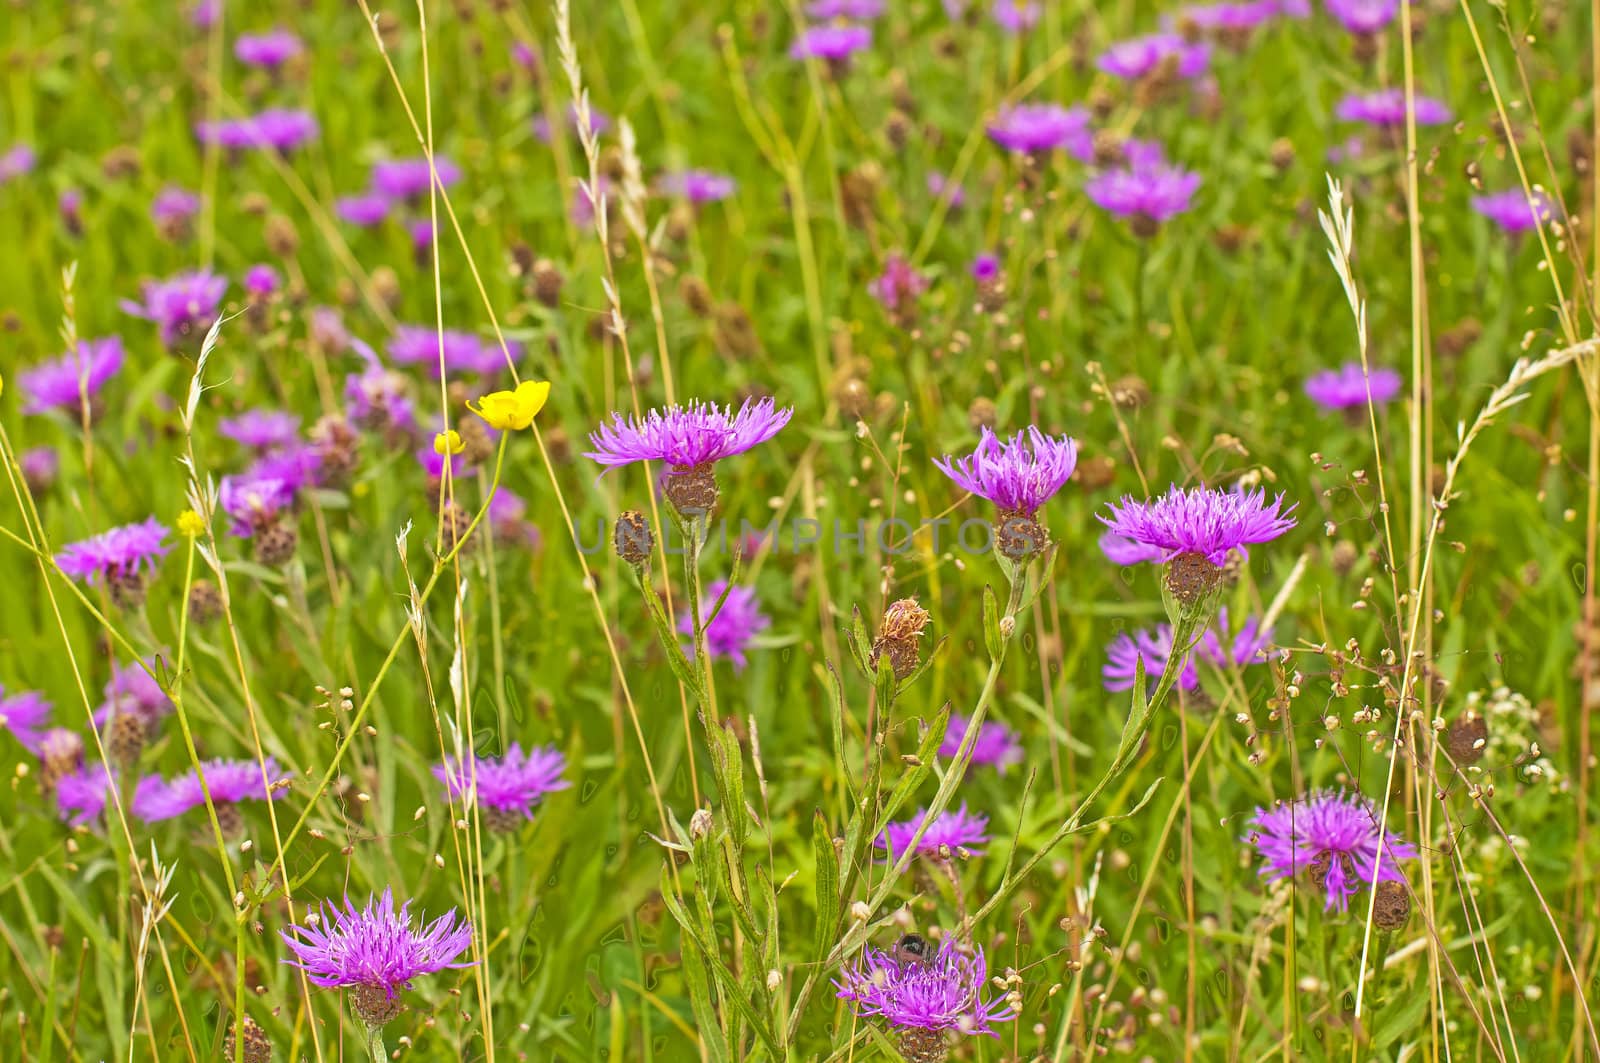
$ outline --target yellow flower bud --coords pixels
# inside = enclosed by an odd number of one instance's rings
[[[551,385],[548,381],[524,381],[513,391],[498,391],[482,396],[475,404],[469,400],[467,407],[496,429],[522,430],[530,426],[534,418],[543,408],[547,400]]]
[[[438,433],[434,438],[433,445],[434,452],[442,456],[448,454],[458,454],[464,451],[465,444],[458,432],[453,429]]]
[[[207,527],[204,520],[194,509],[186,509],[175,519],[178,532],[188,538],[195,538],[203,535]]]

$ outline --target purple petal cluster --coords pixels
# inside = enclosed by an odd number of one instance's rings
[[[601,136],[610,129],[612,123],[609,116],[591,106],[589,113],[589,123],[593,134],[597,137]],[[549,143],[551,139],[549,121],[542,114],[533,119],[531,125],[534,136],[542,142]],[[579,128],[579,114],[576,106],[569,103],[566,110],[566,119],[568,127],[575,131]]]
[[[705,635],[708,652],[714,658],[731,659],[736,669],[742,669],[748,663],[744,652],[758,634],[770,626],[770,619],[761,610],[754,588],[738,585],[729,588],[727,580],[717,580],[707,586],[701,597],[707,610],[727,591],[720,608],[706,626]],[[686,611],[679,616],[678,632],[693,635],[693,617]]]
[[[1041,17],[1043,8],[1039,0],[995,0],[991,12],[994,22],[1010,34],[1020,34],[1034,27]]]
[[[252,450],[265,451],[289,445],[297,439],[300,421],[299,417],[286,411],[271,409],[253,409],[236,416],[220,419],[218,426],[220,434]]]
[[[1173,650],[1173,631],[1170,625],[1163,623],[1149,629],[1118,633],[1107,647],[1107,660],[1102,669],[1103,684],[1108,691],[1132,690],[1135,682],[1137,663],[1142,660],[1145,674],[1152,689],[1164,673]],[[1198,674],[1193,657],[1189,656],[1183,663],[1175,684],[1178,689],[1191,690],[1198,686]]]
[[[885,9],[884,0],[814,0],[806,6],[806,13],[809,17],[819,20],[842,19],[847,20],[870,21],[881,16]]]
[[[51,704],[42,694],[32,691],[25,691],[9,696],[0,696],[0,725],[9,730],[19,743],[31,753],[38,755],[42,746],[51,711]]]
[[[124,360],[124,349],[120,337],[113,335],[101,338],[80,341],[77,350],[20,372],[18,376],[18,384],[27,397],[22,409],[25,414],[40,414],[52,409],[59,409],[71,414],[79,413],[84,395],[93,398],[106,381],[120,371]]]
[[[1015,732],[1000,721],[991,720],[982,723],[972,749],[970,764],[992,766],[1003,776],[1010,768],[1021,763],[1024,757],[1023,748]],[[938,752],[941,757],[952,758],[959,752],[960,744],[970,722],[968,717],[953,712],[949,719],[946,732]]]
[[[1158,226],[1190,208],[1192,196],[1202,182],[1200,176],[1176,166],[1160,162],[1142,162],[1098,173],[1085,184],[1085,192],[1098,206],[1117,216],[1131,219],[1140,235],[1148,235]]]
[[[103,689],[104,699],[92,717],[96,728],[103,727],[117,714],[129,714],[137,716],[147,724],[153,724],[173,708],[170,697],[151,673],[155,668],[156,662],[153,658],[145,662],[148,668],[134,662],[127,665],[113,665],[111,677]]]
[[[395,363],[405,365],[421,365],[429,368],[434,375],[438,376],[441,351],[446,372],[450,374],[471,373],[490,376],[505,367],[505,356],[498,344],[484,339],[473,333],[449,329],[444,330],[442,337],[435,326],[400,325],[385,348]]]
[[[36,165],[37,155],[31,146],[23,143],[17,143],[0,154],[0,185],[4,185],[30,173]]]
[[[373,165],[370,176],[370,190],[391,200],[415,200],[427,196],[431,182],[429,163],[426,157],[411,158],[379,162]],[[435,155],[434,166],[437,171],[440,187],[450,187],[461,179],[461,170],[448,158]]]
[[[907,309],[928,286],[928,279],[914,267],[908,259],[897,253],[890,253],[885,260],[883,272],[868,284],[868,291],[880,304],[892,311]]]
[[[362,341],[352,341],[365,366],[361,372],[347,375],[344,390],[347,413],[357,425],[394,437],[403,437],[416,432],[417,420],[413,402],[408,393],[408,382],[404,376],[385,367],[370,348]]]
[[[1368,374],[1359,362],[1350,362],[1335,370],[1322,370],[1309,377],[1304,384],[1306,394],[1318,405],[1329,411],[1346,410],[1367,406],[1369,393],[1374,406],[1382,406],[1394,400],[1401,392],[1403,381],[1398,371],[1384,367],[1372,368]]]
[[[1128,80],[1142,79],[1170,61],[1178,77],[1193,78],[1205,72],[1209,64],[1210,47],[1202,42],[1190,42],[1180,34],[1165,32],[1128,39],[1114,44],[1098,57],[1097,66],[1103,71],[1116,77]]]
[[[733,195],[737,184],[731,176],[704,169],[687,169],[664,174],[657,180],[657,186],[661,193],[697,204],[723,200]]]
[[[152,517],[143,522],[119,526],[84,540],[69,544],[55,556],[56,563],[67,576],[93,584],[147,570],[153,571],[157,563],[170,549],[164,543],[168,530],[156,518]]]
[[[283,28],[276,28],[265,33],[240,35],[235,41],[234,52],[237,59],[247,65],[269,68],[276,68],[301,54],[304,46],[298,36]]]
[[[987,830],[988,817],[982,814],[969,812],[964,802],[958,809],[943,811],[931,824],[918,845],[917,851],[923,854],[940,855],[942,850],[964,849],[976,853],[989,839]],[[886,851],[891,860],[907,850],[926,817],[926,809],[921,809],[908,820],[888,824],[883,834],[873,842],[876,847]]]
[[[1106,558],[1116,565],[1131,566],[1146,562],[1162,560],[1166,554],[1163,550],[1108,532],[1100,537],[1098,544]]]
[[[1030,517],[1064,486],[1075,470],[1078,450],[1074,440],[1067,436],[1051,437],[1032,426],[1025,432],[1020,432],[1004,442],[985,426],[973,454],[963,457],[949,456],[934,460],[933,464],[960,487],[993,503],[1004,513],[1015,513]]]
[[[1383,128],[1392,128],[1404,126],[1406,119],[1405,93],[1402,89],[1394,88],[1367,93],[1350,94],[1341,99],[1336,107],[1336,116],[1341,120],[1365,123]],[[1422,95],[1415,95],[1415,120],[1418,125],[1438,125],[1450,122],[1453,116],[1448,106],[1435,98]]]
[[[366,908],[358,910],[347,897],[343,909],[324,901],[321,920],[315,926],[292,926],[279,933],[296,958],[282,961],[305,971],[310,981],[325,988],[363,986],[384,990],[390,1000],[400,988],[409,988],[413,979],[449,968],[469,967],[471,963],[454,962],[471,944],[472,928],[454,909],[420,928],[411,922],[409,901],[397,909],[392,893],[387,887],[381,896],[370,898]]]
[[[364,192],[359,194],[340,198],[335,201],[334,208],[335,213],[342,221],[361,227],[371,227],[380,224],[387,219],[391,208],[390,198],[376,192]]]
[[[286,481],[275,477],[254,477],[247,474],[239,476],[224,476],[219,486],[218,503],[232,519],[230,533],[239,537],[250,537],[258,531],[274,524],[280,515],[294,505],[296,493]]]
[[[700,401],[651,411],[642,419],[614,414],[612,421],[589,434],[592,450],[583,455],[604,466],[615,467],[639,461],[660,461],[674,468],[685,469],[721,460],[747,451],[777,435],[789,422],[794,408],[778,409],[770,397],[756,401],[747,399],[738,410]]]
[[[186,222],[199,212],[202,200],[198,194],[174,185],[169,185],[162,188],[152,200],[150,211],[151,218],[159,225],[178,225]]]
[[[953,939],[946,938],[934,955],[923,960],[902,959],[893,954],[869,947],[855,965],[842,969],[840,979],[834,982],[839,998],[854,1002],[857,1016],[880,1016],[895,1027],[937,1031],[958,1030],[967,1034],[997,1036],[991,1025],[1016,1017],[1002,997],[987,999],[987,966],[981,947],[969,955],[963,953]]]
[[[285,153],[292,151],[314,140],[320,132],[319,124],[311,113],[305,110],[272,108],[241,118],[204,121],[195,126],[196,137],[203,143],[214,145],[232,151],[270,149]]]
[[[790,58],[799,59],[813,58],[833,62],[841,62],[848,59],[853,53],[870,48],[872,44],[872,31],[869,27],[852,24],[830,24],[810,27],[802,32],[790,47]]]
[[[1227,2],[1188,6],[1182,9],[1180,16],[1183,21],[1204,31],[1241,33],[1256,29],[1283,13],[1277,0],[1254,0],[1254,2]]]
[[[191,337],[201,338],[217,319],[220,304],[228,286],[227,279],[205,270],[177,274],[164,280],[146,282],[143,288],[143,303],[122,300],[121,307],[125,312],[159,324],[162,342],[170,348]]]
[[[449,795],[454,798],[464,798],[476,787],[477,800],[482,807],[532,818],[534,806],[550,793],[571,786],[561,777],[567,765],[565,756],[553,746],[538,748],[526,752],[514,741],[501,757],[474,757],[465,765],[449,759],[433,768],[434,775],[444,784]]]
[[[1230,551],[1247,553],[1246,546],[1274,540],[1296,525],[1294,519],[1287,515],[1294,507],[1282,511],[1283,495],[1268,503],[1263,488],[1253,491],[1213,489],[1200,486],[1186,489],[1173,484],[1164,496],[1143,502],[1129,496],[1108,505],[1109,515],[1097,515],[1113,534],[1139,544],[1161,550],[1163,562],[1183,554],[1198,554],[1220,567]]]
[[[1079,161],[1091,161],[1094,157],[1094,137],[1087,108],[1079,107],[1066,108],[1055,104],[1020,104],[1000,111],[994,121],[987,126],[988,137],[1008,151],[1021,154],[1034,154],[1057,150],[1065,150]]]
[[[1199,657],[1220,668],[1242,668],[1265,660],[1265,651],[1272,645],[1273,631],[1270,627],[1263,628],[1258,617],[1248,617],[1236,631],[1231,631],[1227,609],[1223,607],[1219,610],[1216,622],[1201,638],[1196,651]]]
[[[246,759],[233,760],[215,759],[204,762],[199,772],[192,770],[167,782],[159,775],[148,776],[138,784],[132,802],[132,810],[137,817],[151,823],[175,818],[204,805],[207,790],[214,805],[227,805],[268,798],[268,782],[276,783],[282,773],[275,760],[268,756],[265,760],[265,781],[262,762]],[[271,799],[280,799],[287,791],[281,787],[272,791]]]
[[[1381,830],[1374,805],[1362,795],[1331,790],[1308,795],[1270,810],[1257,808],[1247,839],[1265,862],[1260,874],[1274,880],[1294,877],[1298,872],[1309,871],[1318,876],[1317,884],[1326,892],[1325,910],[1347,910],[1350,897],[1379,881],[1405,882],[1397,862],[1417,857],[1417,849],[1393,832]],[[1378,858],[1381,844],[1384,850],[1380,868]]]
[[[1514,235],[1523,233],[1535,228],[1552,217],[1552,209],[1549,199],[1540,191],[1534,191],[1531,197],[1518,187],[1499,192],[1471,198],[1471,204],[1474,211],[1487,218],[1504,231]]]
[[[55,787],[55,799],[60,817],[74,827],[97,820],[102,814],[110,799],[113,782],[102,764],[85,765],[58,778]]]
[[[1352,34],[1370,35],[1381,31],[1396,18],[1400,7],[1400,0],[1325,0],[1326,10]]]

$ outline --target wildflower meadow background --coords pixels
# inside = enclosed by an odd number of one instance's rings
[[[1080,0],[203,0],[21,3],[0,9],[0,465],[0,1060],[955,1061],[1598,1060],[1600,638],[1600,347],[1597,323],[1600,7],[1575,0],[1272,0],[1204,5]]]

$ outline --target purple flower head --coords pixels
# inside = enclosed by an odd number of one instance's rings
[[[234,417],[221,419],[218,426],[220,434],[250,449],[263,452],[289,445],[296,440],[300,421],[298,416],[284,411],[273,409],[253,409]]]
[[[352,340],[338,309],[327,306],[316,306],[309,311],[309,335],[313,342],[329,353],[341,354],[351,346]]]
[[[960,457],[950,455],[934,461],[934,465],[964,490],[989,500],[1004,513],[1030,517],[1062,488],[1075,470],[1077,457],[1076,442],[1068,436],[1053,438],[1031,425],[1026,433],[1021,432],[1004,442],[986,427],[982,430],[979,443],[971,455]]]
[[[474,757],[465,765],[449,759],[433,768],[433,773],[444,785],[451,798],[464,798],[476,786],[477,800],[483,808],[532,819],[534,808],[547,794],[571,785],[561,777],[567,766],[565,756],[554,747],[541,747],[525,753],[520,744],[512,743],[502,757]]]
[[[279,933],[297,959],[282,961],[306,971],[310,981],[322,987],[365,987],[382,990],[390,1001],[398,989],[409,988],[413,979],[445,969],[468,967],[472,964],[454,962],[471,944],[472,928],[453,909],[433,922],[417,927],[411,921],[408,902],[397,909],[391,892],[387,887],[380,898],[371,898],[365,909],[358,910],[347,897],[344,910],[324,901],[321,920],[312,926],[293,926]]]
[[[19,142],[0,154],[0,185],[6,184],[31,172],[36,165],[37,157],[33,147]]]
[[[747,399],[736,412],[730,408],[700,401],[650,411],[643,420],[618,414],[589,435],[594,450],[583,455],[609,468],[641,461],[659,461],[675,469],[688,469],[740,454],[770,439],[789,423],[794,408],[778,409],[771,397],[756,401]]]
[[[745,651],[758,634],[770,626],[770,619],[762,612],[754,589],[746,586],[729,586],[727,580],[716,580],[706,587],[702,595],[703,608],[708,609],[727,592],[721,607],[706,625],[705,634],[708,651],[713,659],[724,658],[732,661],[736,669],[742,669],[747,663]],[[680,633],[693,636],[693,617],[686,611],[679,616],[678,629]]]
[[[431,444],[419,447],[414,452],[417,460],[434,488],[438,487],[438,481],[443,478],[446,465],[446,456],[439,454]],[[448,456],[450,474],[453,479],[458,479],[466,468],[465,460],[460,454]]]
[[[841,970],[841,978],[834,982],[840,999],[853,1001],[858,1017],[881,1016],[896,1028],[937,1031],[958,1030],[967,1034],[998,1036],[990,1026],[1016,1017],[1003,998],[987,999],[987,966],[981,947],[970,956],[962,954],[953,938],[946,938],[933,956],[920,960],[901,959],[894,953],[868,947],[855,965]]]
[[[905,257],[892,252],[885,261],[883,272],[868,284],[868,292],[890,311],[902,311],[908,309],[928,286],[928,281]]]
[[[282,28],[276,28],[266,33],[241,35],[235,40],[234,53],[238,60],[248,65],[269,68],[275,68],[300,55],[303,50],[302,42],[294,33]]]
[[[249,295],[258,299],[264,299],[276,293],[281,285],[281,278],[276,269],[269,264],[259,263],[249,267],[244,277],[243,286]]]
[[[120,370],[125,359],[121,337],[113,336],[79,341],[77,350],[18,373],[18,384],[28,398],[21,409],[24,414],[39,414],[58,408],[75,417],[80,414],[84,396],[93,398],[106,381]]]
[[[1260,874],[1274,880],[1294,877],[1299,871],[1309,871],[1326,893],[1325,910],[1347,911],[1350,898],[1361,889],[1383,881],[1405,882],[1397,862],[1417,857],[1417,850],[1393,832],[1381,831],[1373,804],[1359,794],[1330,790],[1308,795],[1270,810],[1258,808],[1247,838],[1265,862]],[[1380,868],[1378,857],[1381,843],[1384,850]]]
[[[501,485],[488,502],[487,517],[497,542],[521,543],[530,547],[537,547],[541,539],[538,529],[524,519],[528,508],[525,500]]]
[[[736,187],[736,181],[730,176],[703,169],[688,169],[664,174],[658,179],[657,186],[661,193],[697,204],[723,200],[734,194]]]
[[[1403,89],[1393,88],[1369,93],[1347,95],[1338,102],[1335,113],[1340,120],[1360,122],[1386,128],[1403,127],[1406,121],[1405,95]],[[1453,116],[1447,105],[1432,97],[1415,95],[1415,120],[1418,125],[1438,125],[1450,122]]]
[[[1142,660],[1146,677],[1152,690],[1164,673],[1173,650],[1172,642],[1173,632],[1169,624],[1159,624],[1152,628],[1118,633],[1106,649],[1107,660],[1102,669],[1103,684],[1108,691],[1130,690],[1134,687],[1137,662]],[[1176,685],[1180,690],[1192,690],[1198,685],[1198,675],[1192,656],[1185,658],[1177,677]]]
[[[371,190],[391,200],[414,200],[427,195],[431,184],[429,164],[426,156],[375,163],[371,171]],[[461,170],[448,158],[435,155],[434,162],[441,187],[450,187],[461,179]]]
[[[290,496],[298,496],[301,492],[322,482],[322,452],[315,444],[297,442],[280,447],[259,457],[238,477],[241,482],[271,480],[281,481]]]
[[[1019,154],[1031,154],[1063,149],[1081,161],[1093,160],[1094,154],[1094,141],[1089,112],[1083,107],[1066,108],[1055,104],[1022,104],[1002,110],[987,128],[988,136],[1003,148]]]
[[[226,278],[204,270],[178,274],[165,280],[145,282],[142,305],[125,299],[120,305],[124,312],[157,323],[164,344],[171,348],[188,337],[201,338],[217,319],[219,306],[228,286]]]
[[[1192,25],[1205,31],[1242,33],[1257,28],[1278,15],[1280,10],[1276,0],[1256,0],[1242,3],[1228,2],[1189,6],[1182,9],[1180,18]]]
[[[334,209],[337,216],[347,223],[361,227],[369,227],[379,225],[387,218],[391,208],[391,201],[384,195],[377,193],[364,193],[340,198],[335,201]]]
[[[1153,236],[1159,225],[1190,208],[1192,196],[1202,182],[1200,176],[1175,166],[1163,164],[1145,164],[1104,171],[1087,181],[1085,192],[1092,201],[1112,214],[1130,219],[1136,235]]]
[[[434,376],[438,377],[441,349],[446,372],[452,374],[466,373],[491,374],[504,366],[504,356],[497,345],[485,342],[473,333],[456,330],[444,330],[442,340],[435,326],[400,325],[386,347],[394,362],[404,365],[422,365],[428,367]]]
[[[344,395],[347,411],[352,420],[363,427],[395,436],[404,436],[413,432],[417,426],[413,402],[407,392],[408,382],[404,376],[383,366],[368,346],[360,341],[352,341],[367,363],[363,372],[346,376]]]
[[[966,204],[966,192],[963,186],[939,171],[930,171],[926,178],[926,186],[929,194],[935,197],[945,197],[950,208],[959,209]]]
[[[1159,548],[1146,545],[1109,532],[1100,537],[1098,544],[1106,558],[1116,565],[1129,566],[1151,561],[1161,561],[1165,552]]]
[[[1329,14],[1339,21],[1347,31],[1354,34],[1371,35],[1383,29],[1395,19],[1400,7],[1400,0],[1324,0]]]
[[[883,0],[814,0],[805,8],[807,16],[819,20],[839,19],[848,20],[868,21],[878,18],[884,13],[885,7]]]
[[[56,783],[55,795],[59,816],[75,827],[99,819],[110,797],[112,783],[103,765],[95,764],[82,767],[61,777]]]
[[[94,726],[103,729],[115,715],[133,715],[148,725],[154,725],[174,707],[167,693],[150,673],[155,669],[156,661],[152,658],[145,662],[149,670],[138,663],[131,663],[124,666],[113,664],[111,677],[103,688],[104,700],[97,708],[93,717]]]
[[[511,50],[511,57],[514,63],[526,70],[537,71],[540,67],[540,61],[537,53],[532,46],[524,41],[519,40],[513,43]]]
[[[432,248],[434,236],[434,221],[430,218],[417,218],[407,223],[406,227],[411,240],[413,250],[421,257],[421,261],[427,262],[426,255]]]
[[[302,146],[318,136],[320,129],[315,117],[308,111],[292,109],[267,109],[250,118],[244,119],[246,136],[251,147],[274,149],[286,153]]]
[[[58,211],[64,223],[75,233],[81,228],[81,211],[84,197],[81,189],[72,187],[62,190],[58,197]]]
[[[1253,617],[1247,618],[1236,632],[1231,632],[1227,610],[1224,606],[1219,610],[1215,625],[1204,633],[1197,648],[1197,656],[1221,668],[1244,667],[1265,661],[1265,651],[1272,645],[1273,629],[1261,627],[1259,618]]]
[[[1034,27],[1042,14],[1042,7],[1038,0],[994,0],[992,15],[996,23],[1004,30],[1012,34],[1020,34]]]
[[[195,137],[203,144],[212,145],[236,152],[254,148],[257,144],[255,122],[250,118],[204,120],[194,126]]]
[[[1542,192],[1535,190],[1530,197],[1519,188],[1512,188],[1501,192],[1472,197],[1471,204],[1474,210],[1493,222],[1505,232],[1515,235],[1534,229],[1552,217],[1552,208],[1549,200]]]
[[[222,509],[232,518],[231,533],[239,537],[249,537],[259,530],[274,524],[281,513],[292,507],[296,494],[286,482],[276,478],[253,478],[238,476],[224,476],[219,487],[218,502]]]
[[[1193,78],[1205,72],[1209,63],[1210,47],[1203,43],[1192,43],[1179,34],[1170,32],[1153,34],[1117,42],[1098,57],[1097,65],[1102,71],[1126,80],[1142,79],[1170,61],[1178,77]]]
[[[132,801],[132,811],[141,820],[151,823],[172,819],[205,805],[205,794],[209,791],[213,805],[233,805],[249,800],[266,800],[269,788],[263,778],[263,763],[248,759],[233,760],[213,759],[201,764],[205,783],[202,788],[201,775],[193,769],[167,782],[158,775],[148,776],[139,783]],[[268,756],[265,760],[266,779],[274,783],[282,773],[276,761]],[[275,788],[270,796],[279,800],[286,792],[286,788]]]
[[[1184,554],[1198,554],[1220,568],[1231,550],[1246,554],[1248,545],[1271,541],[1295,526],[1295,520],[1287,514],[1294,509],[1282,510],[1282,494],[1269,503],[1262,488],[1254,491],[1213,489],[1201,486],[1185,489],[1174,484],[1164,496],[1143,502],[1125,495],[1120,504],[1108,503],[1109,515],[1097,515],[1113,534],[1163,552],[1160,559],[1166,562]]]
[[[180,225],[189,221],[200,210],[201,200],[199,195],[174,185],[169,185],[161,189],[153,199],[150,210],[151,217],[158,225],[169,226]]]
[[[1369,386],[1372,403],[1376,406],[1383,406],[1398,397],[1403,383],[1399,373],[1392,369],[1380,367],[1371,369],[1370,378],[1359,362],[1349,362],[1337,370],[1322,370],[1307,378],[1304,386],[1306,394],[1319,406],[1330,411],[1364,408],[1368,402]]]
[[[1002,776],[1011,767],[1021,763],[1024,757],[1023,748],[1015,733],[1002,722],[990,720],[983,724],[974,743],[970,763],[974,765],[993,765]],[[957,753],[969,722],[968,717],[953,713],[949,719],[946,732],[938,753],[942,757],[953,758]]]
[[[199,29],[209,29],[214,25],[222,10],[222,0],[198,0],[189,7],[189,17],[191,25]]]
[[[153,572],[158,561],[171,549],[163,544],[168,531],[156,518],[152,517],[143,522],[116,527],[87,539],[69,544],[57,554],[55,560],[65,574],[93,585],[103,581],[114,581],[148,570]]]
[[[24,478],[31,489],[37,493],[48,489],[54,482],[59,471],[59,456],[54,446],[42,445],[21,452],[18,456],[18,463]]]
[[[1001,265],[998,257],[994,254],[985,252],[978,255],[971,264],[970,271],[973,278],[980,284],[990,284],[999,280],[1002,272]]]
[[[870,48],[872,43],[872,32],[869,27],[851,24],[828,24],[808,28],[799,35],[791,46],[789,53],[791,58],[800,59],[814,58],[836,63],[847,61],[853,53]]]
[[[589,113],[589,121],[592,132],[597,138],[605,134],[610,128],[612,123],[609,116],[591,106]],[[542,142],[549,143],[551,139],[549,122],[542,114],[533,119],[531,124],[534,136]],[[565,111],[567,126],[576,132],[579,126],[579,114],[576,105],[569,103]]]
[[[981,853],[979,846],[985,845],[989,839],[987,831],[988,816],[969,812],[964,802],[959,809],[944,811],[934,820],[922,837],[917,849],[919,853],[939,856],[942,850],[966,849],[975,853]],[[886,850],[890,859],[895,859],[898,854],[905,852],[926,817],[926,809],[921,809],[908,820],[888,824],[883,834],[874,841],[875,848]]]
[[[6,697],[0,692],[0,725],[9,731],[24,748],[35,755],[39,754],[43,745],[45,729],[49,721],[51,704],[39,692],[25,691]]]

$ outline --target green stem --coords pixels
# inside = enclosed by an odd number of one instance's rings
[[[368,1033],[367,1046],[374,1063],[387,1063],[388,1057],[383,1038],[381,1026],[370,1026]]]

